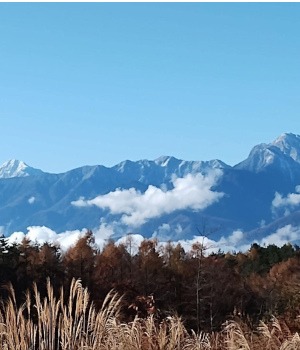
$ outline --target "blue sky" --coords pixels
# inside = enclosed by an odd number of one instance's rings
[[[14,157],[45,171],[60,172],[84,165],[101,164],[111,166],[123,160],[154,159],[162,155],[169,155],[188,160],[206,160],[218,158],[231,165],[245,159],[253,146],[258,143],[271,141],[284,132],[300,133],[300,68],[300,3],[0,3],[0,118],[1,122],[0,163]]]

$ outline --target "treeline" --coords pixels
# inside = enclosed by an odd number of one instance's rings
[[[96,307],[100,307],[107,293],[112,289],[124,296],[123,316],[126,321],[131,320],[135,315],[136,310],[128,307],[135,302],[137,297],[153,295],[156,317],[164,318],[175,313],[182,317],[188,329],[211,331],[218,330],[230,315],[235,315],[249,323],[276,315],[286,315],[292,319],[299,315],[300,257],[300,247],[287,244],[280,248],[274,245],[262,247],[254,243],[247,252],[229,253],[219,252],[207,255],[205,246],[200,243],[194,244],[189,252],[185,252],[181,245],[169,242],[161,247],[156,240],[143,240],[139,247],[134,247],[133,237],[129,235],[124,244],[117,245],[111,240],[100,250],[96,248],[93,233],[89,231],[64,253],[59,246],[49,243],[41,245],[24,238],[21,244],[14,243],[10,245],[5,237],[0,238],[0,283],[3,287],[0,291],[0,297],[7,298],[7,285],[10,281],[15,289],[17,300],[24,301],[24,292],[32,287],[33,281],[37,283],[42,296],[46,294],[46,280],[49,276],[57,296],[61,287],[68,288],[73,278],[80,278],[84,286],[88,287]]]

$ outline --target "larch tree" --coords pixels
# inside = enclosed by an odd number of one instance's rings
[[[90,287],[92,279],[92,275],[94,267],[96,249],[95,246],[95,240],[92,231],[87,231],[84,236],[80,237],[77,241],[74,246],[70,247],[64,255],[63,258],[63,264],[65,272],[66,278],[66,282],[69,283],[71,282],[72,278],[81,279],[84,285]]]

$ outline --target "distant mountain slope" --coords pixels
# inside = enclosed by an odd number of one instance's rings
[[[155,160],[125,161],[110,168],[101,165],[80,167],[61,174],[50,174],[30,167],[23,162],[14,160],[4,163],[0,170],[0,224],[6,234],[21,230],[26,231],[27,226],[38,225],[45,225],[58,232],[85,228],[98,229],[101,223],[118,226],[117,234],[128,233],[129,228],[119,224],[131,210],[139,211],[138,205],[143,204],[144,215],[150,218],[144,224],[134,228],[136,232],[150,238],[154,232],[162,237],[172,239],[178,238],[183,239],[193,237],[197,232],[197,228],[203,219],[208,220],[210,226],[218,226],[222,229],[215,234],[215,238],[228,235],[234,230],[241,229],[253,238],[262,235],[289,223],[296,225],[299,215],[292,213],[300,208],[296,207],[289,208],[290,222],[288,215],[281,217],[272,210],[272,202],[276,192],[284,196],[294,192],[296,186],[300,184],[300,136],[292,134],[283,134],[270,144],[261,144],[253,148],[247,159],[232,168],[220,160],[202,161],[186,161],[167,156],[161,157]],[[174,179],[193,176],[186,181],[195,181],[197,174],[202,174],[197,186],[203,186],[203,196],[213,192],[223,194],[216,200],[211,202],[203,209],[197,210],[190,204],[173,206],[154,215],[145,213],[153,203],[152,191],[162,197],[184,202],[186,194],[193,198],[196,189],[185,187],[184,183],[175,185]],[[130,196],[124,203],[124,212],[114,209],[123,196]],[[206,183],[217,171],[219,175],[210,184]],[[80,198],[84,198],[84,205],[78,206],[74,205]],[[135,192],[121,192],[134,187]],[[95,205],[101,201],[109,204]]]

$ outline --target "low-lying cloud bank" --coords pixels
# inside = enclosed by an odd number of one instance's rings
[[[278,246],[282,246],[289,242],[293,244],[300,241],[300,227],[295,227],[291,225],[286,225],[275,232],[259,240],[255,240],[251,242],[247,242],[242,231],[238,230],[234,231],[230,236],[221,238],[220,240],[216,241],[207,237],[199,236],[194,236],[194,238],[189,240],[180,240],[172,242],[175,246],[179,242],[186,251],[190,251],[194,243],[199,242],[203,244],[206,248],[206,254],[216,252],[220,249],[225,252],[239,251],[246,252],[250,247],[252,243],[257,243],[261,245],[266,245],[274,244]],[[25,236],[32,241],[41,244],[46,242],[57,243],[61,246],[62,250],[66,250],[71,246],[75,244],[78,239],[86,233],[87,229],[70,231],[58,233],[44,226],[32,226],[27,228],[28,232],[26,234],[22,232],[14,232],[8,239],[10,244],[15,242],[20,243]],[[109,224],[101,223],[100,227],[93,231],[95,238],[95,242],[100,250],[115,233],[113,227]],[[140,244],[144,238],[138,234],[133,234],[129,235],[125,235],[117,240],[116,244],[126,243],[129,238],[131,238],[132,254],[137,253]],[[164,224],[152,235],[153,239],[157,236],[157,232],[162,231],[166,234],[172,230],[169,224]],[[168,241],[167,234],[164,240],[160,240],[159,245],[165,245]],[[179,224],[174,229],[180,230]]]
[[[7,238],[11,244],[15,242],[20,243],[23,239],[25,237],[29,239],[33,242],[38,242],[36,243],[42,244],[46,242],[57,243],[61,246],[62,250],[65,250],[76,243],[76,241],[88,231],[87,229],[77,230],[73,230],[57,233],[51,229],[45,226],[31,226],[27,228],[28,233],[20,232],[15,232]],[[112,226],[103,222],[97,229],[93,230],[93,233],[95,237],[95,242],[101,249],[105,243],[115,234],[114,230]]]
[[[260,244],[263,245],[267,245],[274,244],[277,246],[282,246],[288,242],[292,244],[298,243],[299,245],[300,239],[300,227],[298,226],[293,226],[289,224],[281,228],[277,229],[277,231],[261,239]]]
[[[204,176],[199,173],[195,175],[189,174],[183,178],[174,178],[172,182],[174,187],[172,190],[166,191],[160,188],[150,185],[144,194],[134,188],[126,189],[118,189],[105,195],[102,195],[90,200],[80,199],[72,202],[72,206],[81,207],[96,206],[102,209],[108,209],[111,214],[123,214],[120,220],[120,223],[134,228],[142,225],[151,219],[159,217],[165,214],[169,214],[177,210],[191,209],[192,210],[202,210],[216,202],[225,194],[223,193],[214,191],[210,189],[215,185],[222,174],[221,170],[217,169]]]

